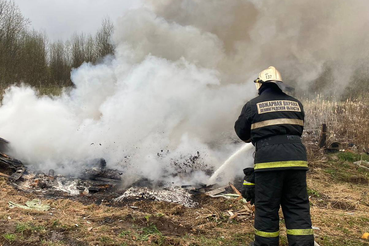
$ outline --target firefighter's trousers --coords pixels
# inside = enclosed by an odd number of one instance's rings
[[[289,246],[314,246],[314,239],[310,215],[309,201],[307,192],[306,179],[306,171],[296,170],[280,170],[276,171],[255,172],[255,246],[279,246],[279,216],[278,212],[281,204],[286,226]]]

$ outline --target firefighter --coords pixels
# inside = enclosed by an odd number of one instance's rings
[[[235,126],[235,131],[239,138],[245,142],[252,142],[255,148],[254,168],[244,169],[245,179],[243,186],[242,194],[251,204],[255,203],[255,241],[249,245],[262,246],[272,246],[279,245],[279,209],[281,205],[286,225],[288,241],[290,246],[314,246],[314,241],[306,182],[306,173],[308,169],[306,149],[301,140],[304,121],[304,113],[303,106],[300,101],[284,93],[286,86],[283,82],[280,74],[275,67],[271,66],[259,74],[258,78],[254,81],[259,95],[245,104]]]

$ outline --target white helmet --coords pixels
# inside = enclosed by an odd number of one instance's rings
[[[283,89],[284,91],[285,87],[283,83],[281,75],[277,69],[273,66],[271,66],[259,73],[259,77],[254,81],[256,87],[258,91],[262,85],[262,83],[267,82],[276,83],[282,91]]]

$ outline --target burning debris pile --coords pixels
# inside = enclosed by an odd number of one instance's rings
[[[128,175],[122,170],[108,168],[105,159],[101,158],[86,161],[75,165],[81,166],[83,171],[77,172],[73,175],[62,175],[51,169],[46,173],[33,170],[28,170],[24,164],[20,161],[0,152],[0,167],[3,173],[2,176],[7,177],[11,180],[13,185],[17,188],[24,191],[37,193],[43,196],[62,197],[109,197],[111,203],[118,204],[123,204],[127,202],[140,200],[157,201],[161,201],[178,204],[192,208],[199,205],[193,198],[193,194],[204,194],[213,188],[213,183],[212,186],[199,183],[191,183],[191,178],[196,172],[200,172],[207,177],[214,171],[205,162],[199,151],[194,155],[183,155],[177,159],[170,159],[170,168],[165,173],[167,180],[159,182],[150,180],[144,177],[139,178],[134,182],[127,186],[123,186],[124,182]],[[162,151],[156,155],[159,161],[167,158],[170,153],[170,151]],[[216,194],[225,192],[225,188],[220,191],[216,189]],[[218,195],[221,197],[229,198],[233,196]],[[3,139],[4,145],[8,145],[7,141]],[[130,158],[125,158],[125,162],[130,161]],[[211,192],[207,195],[214,197]]]
[[[43,195],[64,196],[88,196],[96,193],[117,191],[121,188],[123,171],[115,169],[110,169],[106,167],[106,161],[103,159],[97,159],[86,162],[84,171],[79,173],[77,177],[56,174],[51,168],[47,174],[40,172],[34,172],[27,170],[25,165],[20,161],[0,152],[0,175],[9,178],[16,187],[21,190],[42,193]],[[192,200],[191,195],[186,189],[173,187],[167,188],[152,189],[148,187],[132,187],[124,191],[120,190],[124,194],[113,200],[116,202],[121,202],[127,199],[153,200],[171,202],[181,204],[187,207],[193,207],[198,204]],[[153,186],[150,182],[143,178],[134,184],[142,186],[142,185]],[[186,161],[184,166],[188,167],[189,163],[195,164],[195,160],[199,158],[199,152],[198,155]],[[8,145],[7,141],[3,140],[4,145]],[[177,161],[176,167],[182,166]]]
[[[26,172],[18,182],[16,182],[16,186],[20,189],[27,190],[31,189],[37,192],[42,192],[46,194],[51,194],[59,191],[71,196],[80,195],[86,195],[108,190],[119,186],[121,182],[121,177],[124,172],[114,169],[110,169],[106,168],[106,163],[104,159],[99,159],[97,160],[89,161],[89,168],[86,169],[76,177],[72,176],[65,176],[57,174],[51,169],[47,174],[39,172],[36,173],[32,172]]]
[[[94,179],[83,179],[79,177],[69,177],[60,175],[56,175],[40,173],[35,174],[31,173],[23,176],[21,180],[16,184],[18,188],[23,190],[27,190],[31,189],[37,192],[42,192],[46,194],[52,194],[58,191],[60,191],[72,196],[79,195],[86,195],[91,194],[102,191],[106,191],[113,188],[119,184],[119,180],[114,179],[104,178],[104,180]]]
[[[20,161],[5,154],[0,152],[0,176],[9,178],[18,189],[30,191],[30,190],[47,194],[51,194],[60,191],[69,195],[85,195],[107,190],[117,186],[121,183],[121,176],[124,172],[114,169],[110,169],[106,168],[106,161],[103,159],[92,160],[87,162],[85,170],[76,177],[56,174],[54,170],[50,169],[48,174],[27,170],[26,166]],[[1,143],[1,151],[6,151],[8,143],[5,139],[0,139]]]

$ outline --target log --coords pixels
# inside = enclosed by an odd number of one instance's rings
[[[229,183],[230,187],[240,196],[239,199],[242,199],[243,198],[241,193],[233,184]],[[246,203],[246,205],[251,211],[255,211],[254,206],[248,203]]]
[[[327,133],[327,126],[326,124],[322,124],[321,132],[318,144],[319,148],[326,147]]]

